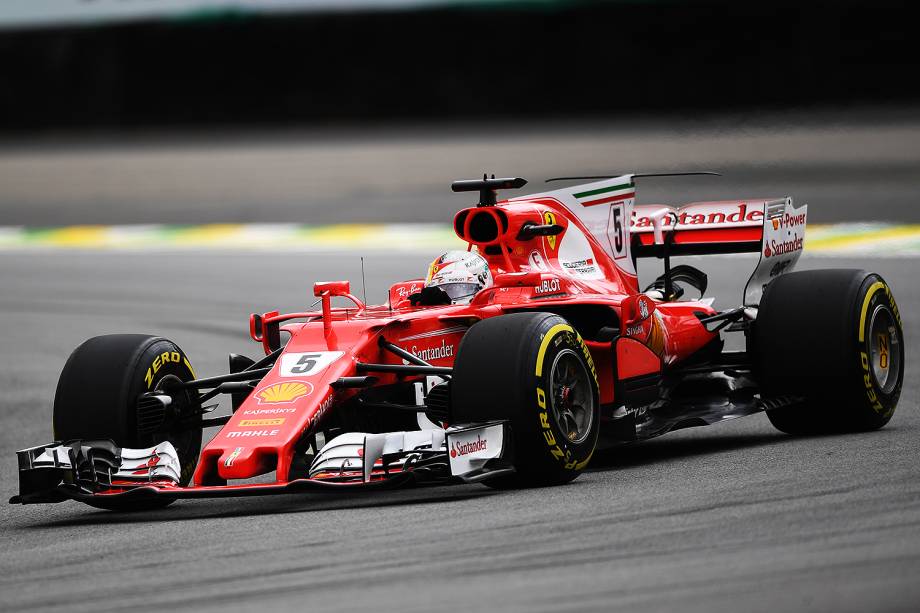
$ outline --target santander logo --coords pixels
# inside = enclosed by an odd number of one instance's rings
[[[454,458],[485,450],[487,449],[487,439],[483,439],[480,435],[477,435],[477,440],[468,442],[454,442],[451,450],[450,451],[450,456]]]

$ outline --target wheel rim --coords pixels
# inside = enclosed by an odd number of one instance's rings
[[[869,342],[871,370],[876,383],[883,393],[889,394],[893,391],[900,376],[901,365],[900,336],[891,312],[885,305],[879,305],[874,311],[871,318],[869,329]]]
[[[183,429],[176,422],[171,429],[165,429],[147,434],[146,440],[139,442],[150,446],[156,445],[164,441],[169,441],[176,449],[182,469],[181,480],[182,485],[187,484],[191,478],[191,471],[197,463],[200,444],[201,430]],[[193,390],[182,391],[174,389],[175,384],[182,384],[183,380],[173,374],[167,374],[155,384],[154,389],[168,393],[175,398],[177,392],[185,395],[183,400],[193,407],[196,397]],[[200,402],[197,407],[200,409]]]
[[[594,414],[594,396],[588,371],[577,353],[569,349],[564,349],[555,357],[550,373],[550,388],[552,392],[551,402],[552,412],[556,425],[570,443],[578,444],[587,439],[593,426]]]

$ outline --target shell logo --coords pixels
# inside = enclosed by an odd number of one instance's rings
[[[287,382],[276,383],[265,387],[259,390],[256,394],[259,404],[271,404],[290,403],[297,399],[310,394],[313,390],[313,384],[303,381],[285,381]]]

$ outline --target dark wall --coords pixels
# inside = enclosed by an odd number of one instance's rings
[[[255,124],[401,118],[455,118],[604,113],[639,110],[715,109],[920,100],[916,33],[903,2],[625,2],[511,10],[459,10],[224,19],[204,22],[170,22],[112,27],[12,32],[0,34],[0,129],[10,132],[56,127],[129,127],[162,125]]]

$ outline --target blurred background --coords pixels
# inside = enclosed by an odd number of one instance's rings
[[[919,223],[920,93],[917,46],[907,2],[850,0],[753,3],[712,0],[503,0],[8,0],[0,5],[0,227],[0,245],[54,244],[56,234],[24,234],[15,227],[43,228],[76,225],[288,223],[306,225],[424,222],[443,225],[467,199],[448,193],[450,180],[490,173],[525,176],[534,192],[550,175],[716,169],[725,177],[645,182],[638,196],[643,203],[790,194],[811,204],[810,223],[865,223],[840,227],[834,236],[888,232],[891,224]],[[240,244],[260,243],[226,226]],[[128,242],[166,240],[134,233]],[[897,247],[910,247],[901,227]]]
[[[13,451],[47,441],[56,380],[71,349],[90,336],[127,331],[163,335],[180,343],[202,376],[227,372],[227,352],[259,355],[246,332],[250,312],[304,310],[315,280],[349,279],[356,294],[366,268],[368,300],[380,303],[390,282],[424,276],[427,261],[456,244],[449,222],[472,198],[449,192],[450,181],[490,173],[529,179],[522,193],[542,191],[549,176],[715,169],[724,176],[641,180],[637,202],[679,204],[700,200],[790,196],[809,205],[806,249],[798,268],[863,267],[882,273],[897,295],[909,345],[902,404],[888,428],[866,435],[795,438],[780,434],[762,416],[683,431],[595,460],[584,476],[565,488],[496,493],[479,486],[438,488],[351,498],[301,496],[196,501],[137,516],[94,511],[75,503],[21,508],[0,504],[0,609],[122,611],[142,603],[172,610],[289,610],[307,605],[332,610],[430,612],[433,603],[474,605],[486,611],[915,611],[920,600],[920,484],[917,479],[919,287],[915,255],[920,255],[920,49],[910,3],[887,0],[733,0],[0,0],[0,450],[0,493],[17,491]],[[714,256],[692,262],[706,270],[718,309],[737,305],[754,256]],[[639,269],[645,285],[661,271],[653,260]]]

